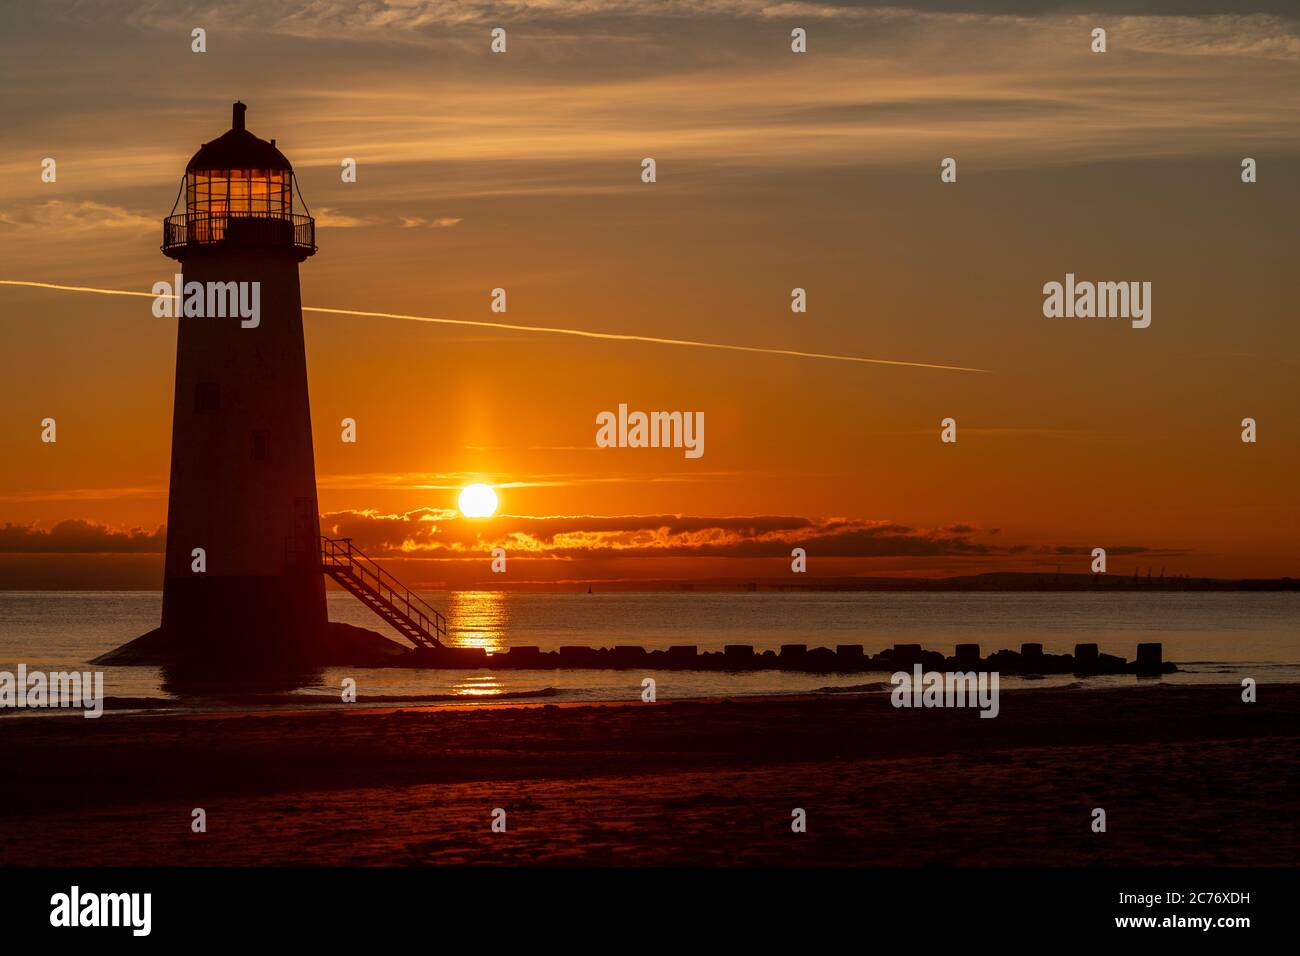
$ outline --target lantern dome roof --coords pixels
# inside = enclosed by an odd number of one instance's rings
[[[232,111],[232,128],[221,136],[203,145],[187,164],[186,171],[229,169],[268,169],[293,170],[287,158],[275,147],[274,141],[262,140],[245,129],[244,118],[246,107],[242,102],[235,102]]]

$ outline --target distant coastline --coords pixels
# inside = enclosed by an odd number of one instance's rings
[[[699,592],[1032,592],[1275,592],[1300,591],[1300,578],[1225,579],[1193,576],[1171,577],[1041,573],[1033,572],[991,572],[982,574],[931,578],[871,576],[822,577],[795,582],[787,578],[757,579],[711,579],[696,581],[664,580],[640,581],[580,581],[553,583],[516,582],[508,586],[488,588],[483,590],[553,591],[566,592],[591,586],[595,591],[644,592],[674,591]]]
[[[1185,591],[1300,591],[1300,579],[1287,577],[1259,579],[1224,579],[1204,577],[1166,577],[1111,574],[1102,575],[1025,572],[990,572],[981,574],[933,578],[876,577],[870,576],[813,579],[796,585],[784,580],[761,581],[743,585],[739,589],[790,591],[936,591],[973,592],[1003,591],[1007,592],[1152,591],[1178,592]],[[693,589],[705,589],[696,584]]]

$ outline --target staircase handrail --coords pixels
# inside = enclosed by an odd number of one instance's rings
[[[404,585],[394,576],[353,544],[350,538],[332,539],[321,535],[321,566],[343,567],[358,573],[362,580],[368,575],[374,579],[373,588],[383,597],[385,590],[388,594],[387,600],[394,605],[403,605],[407,616],[417,621],[424,630],[443,639],[446,635],[446,617]]]

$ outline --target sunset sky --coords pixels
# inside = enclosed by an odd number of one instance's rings
[[[285,152],[318,224],[319,253],[301,266],[304,305],[691,340],[978,369],[963,372],[308,312],[306,338],[323,531],[351,535],[415,586],[476,586],[542,581],[788,579],[791,547],[807,548],[809,575],[963,575],[994,570],[1087,570],[1092,547],[1110,548],[1110,570],[1235,577],[1297,575],[1300,336],[1294,297],[1300,197],[1300,22],[1291,3],[905,3],[570,0],[539,2],[278,3],[76,3],[55,1],[0,9],[0,278],[143,292],[176,271],[157,246],[189,156],[230,127],[230,103],[248,103],[247,127]],[[176,329],[140,299],[0,285],[0,587],[161,587]],[[1152,282],[1152,322],[1044,318],[1042,286],[1070,272],[1088,280]],[[618,408],[705,412],[706,451],[596,448],[596,414]],[[499,516],[473,521],[455,515],[458,490],[476,480],[498,489]],[[488,551],[501,544],[515,560],[507,582],[489,572]],[[508,53],[489,53],[489,31],[507,28]],[[808,314],[790,312],[791,288],[807,288]],[[492,288],[507,288],[509,312],[489,312]],[[790,53],[792,28],[806,28],[809,53]],[[939,182],[942,158],[958,159],[958,182]],[[1240,182],[1242,157],[1258,160],[1259,182]],[[40,421],[58,420],[58,444],[41,444]],[[1108,53],[1089,52],[1095,26],[1108,29]],[[192,28],[206,28],[208,53],[190,53]],[[1246,416],[1260,423],[1257,445],[1239,440]],[[939,442],[944,417],[957,419],[958,443]],[[358,160],[358,182],[340,182],[342,158]],[[358,443],[340,441],[342,418],[357,419]],[[658,182],[641,183],[641,158],[656,159]],[[40,163],[57,159],[58,183],[41,183]]]

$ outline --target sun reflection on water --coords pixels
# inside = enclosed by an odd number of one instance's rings
[[[509,624],[509,609],[506,593],[498,591],[464,591],[450,593],[447,612],[449,642],[452,646],[484,648],[488,653],[502,653],[507,647],[506,631]]]
[[[503,683],[493,675],[484,674],[461,678],[453,682],[452,691],[455,695],[465,697],[485,697],[494,696],[504,693],[506,689]]]

